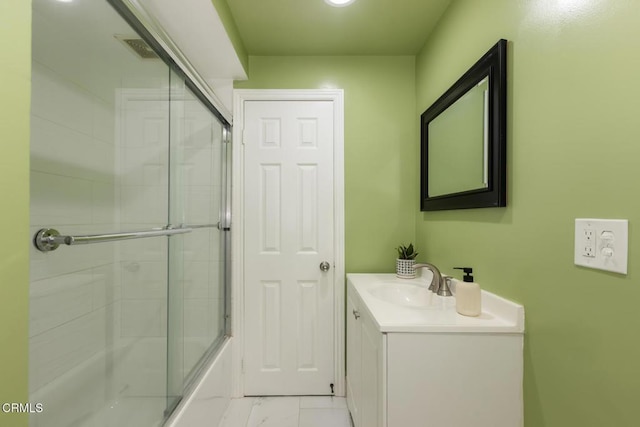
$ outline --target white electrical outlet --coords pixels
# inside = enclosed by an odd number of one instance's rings
[[[581,246],[582,252],[582,256],[593,258],[595,257],[596,246],[595,239],[595,228],[587,227],[580,230],[582,235],[583,240]]]
[[[575,233],[574,264],[582,266],[625,274],[627,274],[628,230],[628,220],[583,219],[575,219]]]

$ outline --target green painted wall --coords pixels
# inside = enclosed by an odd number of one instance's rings
[[[236,88],[344,88],[345,106],[345,201],[346,272],[373,272],[390,271],[395,268],[395,247],[402,243],[409,243],[415,234],[414,224],[417,208],[414,147],[417,136],[413,118],[415,102],[415,65],[414,56],[382,57],[263,57],[249,56],[250,77],[248,81],[234,84]]]
[[[485,288],[526,305],[525,368],[525,425],[529,427],[639,426],[638,398],[640,394],[640,343],[638,339],[640,288],[637,259],[640,252],[640,238],[634,234],[640,221],[640,202],[638,196],[640,145],[640,24],[640,2],[611,0],[589,1],[455,0],[416,60],[417,111],[414,120],[499,38],[508,38],[508,208],[417,213],[417,243],[428,259],[450,274],[452,266],[473,266],[476,280]],[[574,217],[625,218],[630,220],[629,272],[627,276],[576,267],[573,263]]]
[[[2,245],[0,245],[0,405],[6,402],[28,402],[28,318],[29,190],[29,141],[31,42],[31,2],[20,0],[0,1],[0,74],[3,83],[0,87],[0,144],[2,150],[0,157],[0,195],[2,202],[0,213],[0,224],[4,224]],[[25,414],[7,414],[0,410],[0,426],[26,426],[28,418]]]

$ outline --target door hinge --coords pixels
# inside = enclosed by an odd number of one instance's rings
[[[333,395],[335,394],[334,389],[334,385],[332,382],[330,385],[331,394]]]
[[[245,374],[243,373],[245,373],[244,360],[245,359],[241,359],[241,373]]]

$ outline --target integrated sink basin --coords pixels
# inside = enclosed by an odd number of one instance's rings
[[[352,302],[360,301],[360,308],[371,315],[375,324],[382,333],[398,332],[461,333],[522,333],[524,329],[524,307],[484,290],[482,292],[482,312],[480,316],[474,317],[463,316],[456,312],[454,296],[444,297],[433,293],[427,289],[432,278],[429,271],[423,271],[422,277],[411,279],[401,279],[392,274],[347,273],[348,285],[352,293]]]
[[[406,307],[429,309],[443,309],[455,305],[455,300],[451,297],[440,297],[428,290],[428,285],[425,283],[405,282],[401,279],[391,281],[385,281],[367,290],[372,296],[385,302]]]

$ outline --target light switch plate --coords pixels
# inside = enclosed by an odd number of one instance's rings
[[[598,219],[576,218],[575,226],[574,263],[581,266],[624,274],[627,274],[628,242],[628,220],[618,219],[609,220],[605,219]]]

